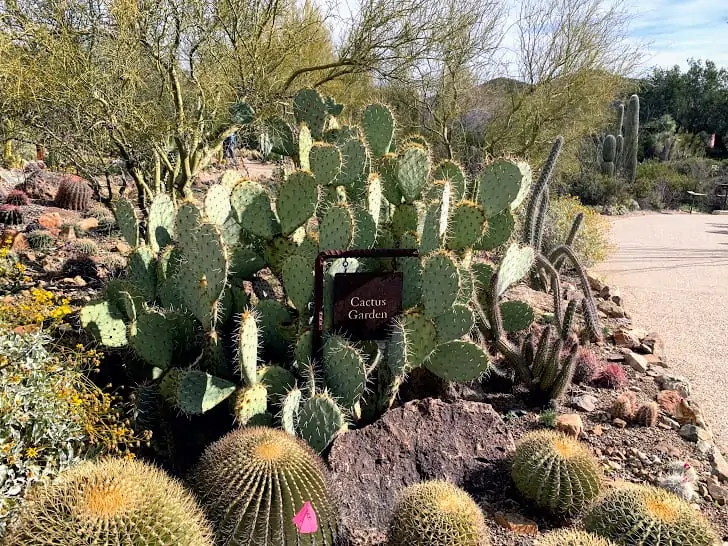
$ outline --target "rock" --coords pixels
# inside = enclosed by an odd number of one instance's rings
[[[47,201],[53,201],[55,197],[62,176],[58,173],[54,173],[38,169],[29,174],[24,182],[20,183],[16,188],[22,190],[32,199],[37,199]]]
[[[75,231],[74,226],[68,225],[61,229],[59,236],[61,239],[70,241],[76,239],[76,235]]]
[[[591,289],[595,292],[600,293],[606,285],[603,280],[599,275],[592,271],[586,270],[587,279]]]
[[[75,276],[72,280],[75,285],[79,287],[83,287],[87,286],[88,283],[80,276]]]
[[[588,412],[594,411],[595,408],[598,401],[598,397],[588,394],[583,395],[572,397],[571,404],[572,406],[583,411]]]
[[[64,222],[63,218],[56,212],[52,212],[50,213],[46,213],[40,216],[37,221],[44,228],[48,230],[55,230],[59,230]]]
[[[678,422],[671,418],[663,415],[661,415],[659,424],[664,425],[665,429],[679,430],[681,426]]]
[[[624,310],[619,306],[610,300],[607,301],[602,301],[597,304],[598,309],[604,313],[609,317],[614,318],[623,318],[628,317]]]
[[[667,368],[668,366],[663,360],[662,358],[656,355],[652,354],[645,354],[644,357],[651,366],[657,366]]]
[[[621,328],[614,331],[613,336],[615,345],[619,347],[625,347],[631,349],[636,348],[640,346],[640,342],[638,337],[632,333],[630,330],[622,329]]]
[[[612,301],[617,305],[621,307],[622,307],[622,302],[621,293],[619,289],[620,288],[612,287],[610,291],[610,296]]]
[[[611,353],[607,356],[606,360],[609,362],[622,362],[625,360],[625,356],[623,353],[619,352],[617,353]]]
[[[515,449],[514,441],[499,414],[488,404],[459,400],[449,403],[438,399],[428,398],[423,400],[410,402],[386,413],[381,419],[366,427],[343,433],[335,439],[329,457],[333,483],[340,489],[340,510],[344,535],[348,535],[357,530],[372,529],[378,532],[386,532],[387,522],[393,506],[400,491],[407,486],[429,479],[445,479],[459,486],[474,491],[485,489],[501,479],[508,458]]]
[[[701,417],[701,412],[697,406],[693,407],[692,403],[682,397],[677,406],[673,415],[680,424],[694,424],[699,425],[699,417]]]
[[[537,523],[520,515],[521,514],[497,512],[495,516],[495,520],[498,525],[519,535],[528,536],[534,536],[538,535],[538,528]]]
[[[719,449],[715,448],[713,451],[711,461],[712,459],[712,470],[713,474],[717,476],[722,482],[728,483],[728,464]]]
[[[617,462],[615,461],[611,461],[611,459],[608,463],[611,469],[617,471],[622,470],[623,466]]]
[[[643,344],[650,348],[650,352],[660,358],[665,358],[665,348],[664,341],[660,335],[655,332],[649,333],[641,340]]]
[[[584,428],[582,418],[577,414],[562,414],[557,417],[556,429],[566,434],[575,438],[579,438],[583,434]]]
[[[711,480],[707,484],[707,488],[709,493],[713,500],[717,502],[721,506],[725,505],[728,501],[728,488],[724,487],[717,483]]]
[[[708,431],[702,428],[695,425],[689,424],[685,424],[680,428],[679,433],[682,438],[690,442],[697,442],[701,440],[706,441],[712,441],[712,434]]]
[[[636,371],[640,373],[647,373],[649,366],[644,356],[630,351],[625,354],[625,362]]]
[[[116,250],[123,255],[127,255],[132,252],[130,251],[132,250],[130,246],[126,243],[122,241],[119,241],[116,245]]]
[[[603,429],[602,425],[595,425],[591,431],[593,435],[598,436],[598,437],[603,435]]]
[[[699,440],[696,447],[697,451],[703,456],[707,456],[711,454],[715,446],[711,443],[703,440]]]
[[[98,228],[99,222],[97,218],[89,217],[91,218],[86,218],[76,223],[76,226],[83,231],[87,232],[92,230]]]
[[[662,390],[675,390],[682,396],[686,398],[690,396],[691,388],[690,383],[683,377],[665,373],[655,378],[655,380]]]
[[[612,420],[612,424],[617,428],[623,429],[627,427],[627,422],[619,418],[616,418]]]
[[[658,393],[656,400],[661,409],[670,415],[674,417],[676,414],[678,407],[683,400],[683,398],[677,391],[671,390],[663,390]]]
[[[29,244],[26,237],[23,233],[18,233],[13,240],[12,247],[11,245],[11,250],[18,252],[29,250],[30,248]]]

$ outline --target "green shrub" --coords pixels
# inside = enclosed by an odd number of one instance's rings
[[[582,203],[592,206],[621,204],[629,200],[630,196],[628,189],[624,180],[599,173],[584,172],[569,178],[565,185],[567,189],[567,193],[578,197]]]
[[[669,208],[678,208],[681,202],[687,198],[686,191],[697,189],[697,182],[686,175],[677,171],[672,163],[649,160],[638,165],[634,191],[635,198],[645,200],[650,207],[658,209]]]
[[[550,248],[563,243],[567,237],[577,214],[584,213],[584,218],[581,228],[572,246],[578,257],[587,268],[605,260],[609,251],[609,221],[592,209],[581,204],[577,197],[559,197],[551,200],[546,221],[546,229],[544,237],[545,248]]]
[[[128,453],[128,449],[138,440],[125,424],[119,408],[112,405],[114,399],[94,386],[84,374],[89,369],[99,365],[99,355],[93,351],[86,351],[81,347],[71,351],[50,353],[50,338],[42,333],[23,335],[0,331],[0,447],[0,534],[20,503],[27,488],[34,483],[53,477],[61,470],[78,462],[86,457],[107,453]]]

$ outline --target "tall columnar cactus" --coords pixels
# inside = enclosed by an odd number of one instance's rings
[[[626,485],[608,493],[598,500],[588,511],[585,517],[585,526],[588,531],[608,538],[620,544],[648,544],[658,546],[707,546],[715,544],[716,534],[707,521],[687,503],[671,493],[655,487]]]
[[[326,471],[323,462],[304,443],[283,431],[267,428],[250,427],[235,430],[207,448],[190,477],[190,483],[200,499],[206,512],[215,525],[217,544],[286,546],[299,545],[333,545],[337,534],[336,515],[332,497],[328,489]],[[318,530],[311,534],[300,534],[292,519],[304,506],[309,501],[318,521]]]
[[[639,145],[638,141],[639,137],[639,124],[640,108],[638,95],[632,95],[627,106],[624,127],[624,149],[623,153],[624,159],[624,171],[626,180],[632,184],[635,182]]]
[[[93,195],[91,188],[86,181],[76,176],[64,178],[60,183],[54,200],[57,207],[79,211],[85,211],[88,207]]]
[[[137,461],[111,459],[99,462],[87,462],[65,471],[52,483],[40,487],[30,502],[23,506],[14,525],[3,543],[9,546],[25,546],[89,544],[102,544],[110,546],[124,546],[132,544],[152,544],[160,546],[213,546],[213,539],[211,527],[191,494],[184,489],[181,484],[153,466]]]
[[[517,447],[512,468],[512,477],[517,488],[528,499],[555,514],[574,514],[586,506],[599,495],[603,479],[599,464],[584,445],[564,434],[550,431],[538,431],[525,436]]]
[[[615,172],[615,166],[617,142],[615,136],[610,134],[606,136],[602,145],[602,159],[601,168],[602,174],[609,176],[614,176]]]
[[[393,546],[487,546],[490,542],[483,514],[478,506],[466,492],[447,482],[441,481],[429,481],[408,487],[401,494],[395,506],[389,523],[388,534],[388,545]]]

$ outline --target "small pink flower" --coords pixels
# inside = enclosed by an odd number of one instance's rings
[[[317,516],[310,502],[306,501],[301,509],[294,517],[292,521],[297,528],[300,534],[309,534],[316,533],[318,530]]]

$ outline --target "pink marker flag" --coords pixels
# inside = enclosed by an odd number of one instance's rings
[[[300,534],[309,534],[316,533],[318,530],[317,516],[310,502],[306,501],[301,509],[294,517],[292,521],[297,528]]]

